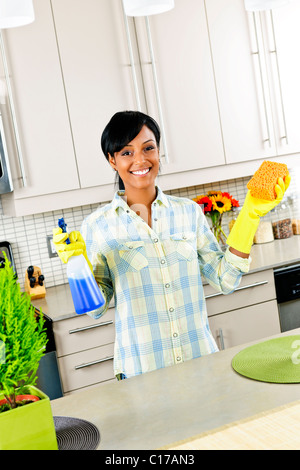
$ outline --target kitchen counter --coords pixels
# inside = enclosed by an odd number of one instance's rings
[[[98,427],[101,437],[98,450],[145,449],[158,449],[172,444],[253,416],[293,402],[300,399],[300,384],[271,384],[248,379],[236,373],[231,366],[232,357],[250,344],[246,344],[200,358],[121,381],[108,383],[93,387],[50,402],[54,416],[69,416],[88,420]],[[300,328],[277,336],[300,334]]]
[[[282,240],[275,240],[269,243],[257,245],[253,245],[251,252],[251,258],[250,273],[272,268],[277,268],[288,265],[300,263],[300,236],[294,236],[290,238]],[[41,309],[43,313],[47,315],[53,321],[57,321],[76,316],[71,295],[70,289],[68,284],[47,288],[45,298],[33,300],[32,303],[37,309]],[[112,300],[110,307],[115,306]]]

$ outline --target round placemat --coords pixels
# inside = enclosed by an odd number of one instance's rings
[[[58,450],[94,450],[98,447],[100,440],[100,434],[98,428],[93,424],[87,421],[80,419],[71,417],[59,416],[53,416],[58,446]]]
[[[238,353],[232,360],[232,367],[238,373],[246,377],[259,381],[275,383],[300,383],[300,335],[294,335],[292,336],[285,336],[265,341],[246,348]]]

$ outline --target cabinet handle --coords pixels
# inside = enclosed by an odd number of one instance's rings
[[[161,156],[165,158],[165,163],[169,163],[169,156],[167,146],[166,137],[162,107],[161,102],[158,82],[157,73],[155,62],[155,58],[151,32],[149,19],[146,15],[145,21],[147,33],[147,37],[150,56],[151,60],[153,80],[154,82],[155,91],[160,123],[162,140],[163,144],[164,151],[164,155]]]
[[[270,19],[272,38],[273,43],[271,48],[270,49],[270,54],[273,54],[275,58],[276,70],[278,81],[279,92],[280,100],[280,104],[282,113],[282,117],[284,129],[284,135],[280,138],[286,140],[286,144],[288,144],[288,139],[286,121],[284,105],[281,82],[280,71],[278,61],[277,49],[276,42],[274,25],[272,9],[269,13],[270,15]]]
[[[222,328],[219,328],[218,330],[217,337],[219,338],[220,342],[220,349],[223,350],[225,349],[224,340],[224,338]]]
[[[133,51],[130,33],[128,19],[126,13],[125,14],[124,2],[122,1],[123,14],[127,40],[128,49],[129,53],[131,70],[132,72],[132,76],[135,93],[136,100],[137,104],[137,110],[141,112],[141,104],[138,85],[135,67]]]
[[[3,35],[0,29],[0,46],[3,64],[8,96],[9,105],[13,124],[13,128],[15,139],[16,146],[19,165],[21,176],[22,183],[23,187],[27,187],[27,180],[25,171],[24,162],[21,143],[18,127],[16,113],[11,85],[9,69],[7,59],[7,57]]]
[[[264,281],[262,281],[255,283],[244,286],[243,286],[236,288],[234,292],[235,292],[246,289],[263,285],[268,284],[268,281],[266,280]],[[216,292],[218,293],[215,293],[205,296],[205,300],[206,299],[219,296],[221,295],[225,295],[221,292]]]
[[[76,370],[88,367],[114,359],[114,356],[108,356],[108,357],[101,359],[96,360],[91,362],[82,364],[75,366],[75,370]]]
[[[72,334],[88,330],[104,326],[108,325],[113,324],[113,323],[112,319],[111,321],[104,322],[96,324],[83,327],[77,329],[69,330],[69,334]]]
[[[248,19],[252,18],[252,23],[253,23],[255,42],[255,47],[256,51],[252,52],[253,56],[257,56],[258,58],[259,72],[262,94],[265,119],[267,134],[267,138],[262,141],[264,142],[268,142],[269,143],[269,147],[271,147],[270,129],[268,116],[268,112],[266,102],[266,97],[264,84],[262,66],[261,59],[261,55],[259,47],[258,33],[258,29],[257,24],[255,13],[254,12],[249,14],[248,15]]]

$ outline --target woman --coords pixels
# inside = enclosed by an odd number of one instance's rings
[[[243,251],[243,245],[234,244],[223,253],[212,233],[200,207],[190,199],[165,195],[155,183],[159,168],[160,131],[156,122],[144,113],[127,111],[115,114],[104,130],[101,141],[102,149],[109,163],[124,185],[124,190],[117,192],[112,202],[98,209],[84,220],[81,230],[85,245],[79,232],[71,232],[70,237],[74,243],[67,245],[63,243],[67,235],[56,230],[54,240],[59,254],[66,263],[68,256],[84,253],[91,263],[94,275],[103,293],[106,303],[93,318],[99,318],[106,310],[113,294],[116,308],[115,319],[116,334],[114,360],[114,373],[119,378],[131,377],[149,371],[176,364],[217,351],[217,346],[209,328],[201,275],[215,288],[225,294],[232,292],[239,284],[242,274],[249,270],[249,256],[250,248]],[[283,183],[281,198],[286,189]]]

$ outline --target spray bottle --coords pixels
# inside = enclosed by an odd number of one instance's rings
[[[104,305],[105,301],[97,283],[84,256],[82,255],[77,255],[69,258],[67,265],[67,275],[70,287],[75,310],[77,314],[90,313],[95,313],[98,309]],[[66,233],[66,225],[63,218],[60,218],[57,223],[64,233]],[[65,244],[71,244],[68,237]]]

